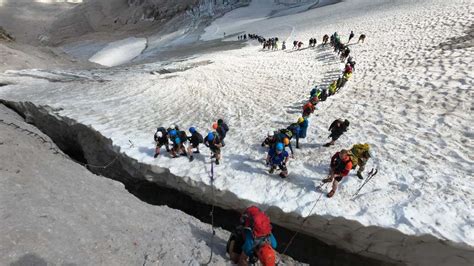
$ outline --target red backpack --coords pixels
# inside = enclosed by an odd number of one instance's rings
[[[252,207],[247,208],[243,214],[241,219],[244,226],[245,227],[251,228],[253,235],[255,239],[268,236],[271,234],[272,226],[271,226],[269,217],[265,213],[255,206],[250,206]]]

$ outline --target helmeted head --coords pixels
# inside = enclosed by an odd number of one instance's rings
[[[273,137],[274,135],[274,131],[270,130],[272,131],[268,131],[267,136],[269,137]]]
[[[169,133],[170,136],[173,137],[177,136],[177,131],[174,129],[172,129]]]
[[[170,129],[176,129],[176,125],[172,124],[170,127]]]
[[[351,124],[350,123],[347,119],[345,119],[343,124],[347,127]]]
[[[218,119],[217,122],[218,125],[224,124],[222,123],[224,122],[223,119]]]
[[[175,138],[174,142],[176,142],[174,143],[178,145],[181,144],[181,140],[178,136],[177,138]]]
[[[339,154],[340,159],[344,160],[348,159],[349,155],[349,154],[348,150],[344,149],[342,149]]]
[[[276,142],[275,149],[277,152],[282,152],[284,148],[284,144],[280,142],[278,142],[277,144]]]
[[[259,249],[257,253],[257,256],[263,266],[275,266],[276,260],[276,256],[275,252],[269,243],[264,243]]]
[[[213,133],[214,132],[209,132],[207,136],[207,140],[209,141],[213,141],[215,137]]]
[[[283,138],[283,143],[285,146],[289,145],[290,142],[288,138],[284,137],[286,138]]]
[[[298,124],[300,124],[304,122],[306,120],[302,117],[299,117],[297,121]]]
[[[218,125],[215,121],[212,125],[212,127],[215,131],[218,127]]]
[[[164,137],[163,136],[163,133],[160,131],[157,132],[157,137],[160,138]]]
[[[197,131],[196,130],[194,127],[190,127],[189,130],[190,133],[193,134]]]

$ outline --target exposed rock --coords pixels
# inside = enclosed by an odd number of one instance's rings
[[[0,187],[0,265],[149,265],[175,265],[180,264],[197,265],[208,261],[210,254],[210,226],[179,211],[163,206],[154,206],[144,203],[126,191],[121,183],[92,174],[85,168],[73,162],[64,155],[49,138],[34,127],[24,122],[20,116],[4,106],[0,105]],[[220,229],[216,229],[215,248],[212,264],[224,265],[228,262],[225,256],[225,245],[229,233]]]
[[[0,40],[9,41],[15,41],[15,38],[10,34],[2,27],[0,25]]]

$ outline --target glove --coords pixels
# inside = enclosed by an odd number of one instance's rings
[[[359,172],[357,172],[357,177],[362,180],[363,180],[363,177],[361,173]]]

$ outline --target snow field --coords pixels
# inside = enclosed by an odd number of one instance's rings
[[[357,39],[360,32],[367,35],[366,43],[350,45],[351,53],[357,63],[354,75],[339,94],[318,105],[318,109],[311,118],[307,137],[288,166],[290,175],[285,181],[274,175],[269,175],[264,162],[265,150],[259,146],[268,130],[286,127],[301,115],[301,108],[314,84],[325,87],[340,74],[341,65],[331,48],[310,48],[299,51],[285,51],[264,51],[254,42],[244,49],[198,56],[187,61],[168,64],[162,63],[77,73],[84,76],[99,76],[105,83],[54,83],[29,77],[17,77],[14,72],[1,76],[12,80],[19,85],[0,88],[0,98],[27,101],[64,108],[59,113],[90,125],[111,139],[129,155],[143,162],[168,167],[173,174],[209,182],[209,151],[203,147],[191,164],[186,158],[172,159],[166,156],[153,160],[155,127],[176,124],[185,129],[195,125],[201,133],[206,134],[214,120],[224,118],[230,127],[223,153],[223,162],[215,170],[216,180],[214,184],[218,190],[230,190],[245,199],[264,204],[275,205],[286,211],[296,211],[305,217],[320,194],[314,187],[327,175],[330,156],[339,150],[361,142],[369,142],[376,155],[367,164],[366,174],[372,167],[379,167],[379,174],[353,199],[353,194],[361,183],[353,173],[342,181],[334,199],[321,199],[314,213],[319,215],[357,220],[363,224],[395,228],[407,234],[432,234],[438,237],[474,245],[473,194],[474,169],[472,117],[473,48],[457,49],[439,47],[449,38],[462,36],[473,15],[462,1],[378,1],[356,0],[323,7],[297,14],[267,19],[233,28],[234,32],[245,31],[269,37],[277,36],[282,39],[306,41],[315,36],[320,44],[323,35],[338,31],[345,39],[353,29]],[[331,148],[320,147],[328,140],[327,126],[338,117],[351,120],[349,131]],[[150,71],[165,68],[182,69],[189,65],[197,65],[185,71],[160,75],[149,75]],[[244,7],[221,17],[223,23],[236,12],[246,13]],[[221,27],[218,20],[209,29]],[[197,64],[209,60],[212,64]],[[131,149],[129,139],[135,144]]]
[[[139,38],[132,37],[125,39],[121,40],[110,43],[92,56],[89,61],[110,67],[120,65],[128,62],[132,60],[141,54],[147,46],[147,42],[146,38]]]

